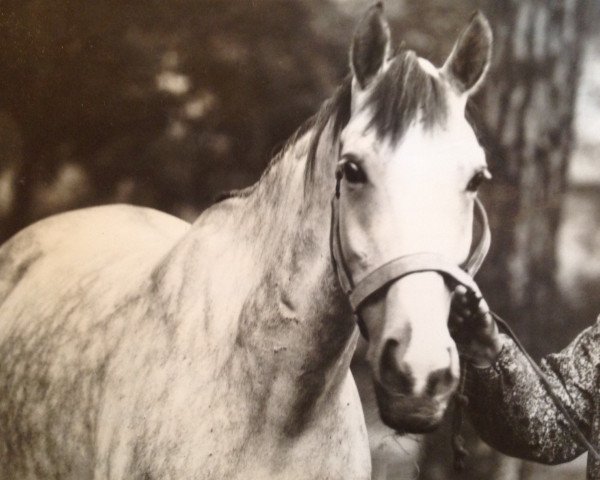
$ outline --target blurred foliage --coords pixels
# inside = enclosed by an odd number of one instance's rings
[[[255,179],[273,152],[314,110],[344,73],[346,53],[341,47],[339,32],[349,30],[333,5],[314,1],[290,2],[272,0],[229,2],[225,0],[123,1],[102,0],[82,7],[79,1],[7,0],[0,7],[0,29],[3,47],[0,52],[0,112],[17,128],[7,128],[0,122],[3,136],[18,138],[22,146],[20,155],[4,158],[0,173],[17,175],[12,204],[13,223],[5,219],[5,234],[41,216],[82,205],[120,201],[145,204],[180,214],[192,215],[207,204],[218,190],[246,185]]]
[[[0,122],[0,135],[21,146],[0,161],[0,239],[5,237],[38,218],[67,209],[94,204],[121,201],[152,206],[192,219],[220,190],[245,186],[255,180],[270,158],[296,128],[313,113],[347,72],[347,50],[355,20],[372,2],[360,1],[204,0],[142,1],[101,0],[85,6],[74,0],[5,0],[0,7],[0,29],[3,47],[0,51],[0,113],[7,122]],[[432,0],[388,2],[392,21],[405,42],[439,63],[448,52],[450,43],[473,8],[474,1],[450,2]]]
[[[100,0],[85,6],[74,0],[5,0],[0,7],[0,29],[3,47],[0,51],[0,114],[8,121],[0,123],[1,135],[20,147],[0,164],[0,239],[38,218],[74,207],[118,201],[149,205],[192,219],[220,190],[245,186],[255,180],[270,158],[296,128],[313,113],[347,72],[347,50],[355,20],[372,2],[360,1],[205,0],[139,1]],[[388,2],[393,25],[409,45],[440,63],[475,2],[427,1]]]

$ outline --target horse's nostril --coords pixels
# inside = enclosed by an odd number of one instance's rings
[[[444,394],[453,388],[456,381],[456,379],[450,368],[443,368],[445,369],[440,369],[433,372],[428,376],[427,383],[425,391],[428,396],[433,397],[437,395]]]
[[[414,358],[404,358],[401,351],[401,347],[398,341],[393,338],[386,340],[380,358],[379,381],[391,393],[414,396],[420,396],[432,398],[446,396],[455,388],[458,381],[457,374],[454,370],[452,363],[452,352],[448,351],[450,358],[448,363],[440,361],[436,366],[446,365],[441,368],[435,369],[435,365],[430,362],[420,363]],[[421,370],[415,369],[415,367],[422,366]]]
[[[414,386],[414,379],[409,365],[403,362],[398,359],[398,354],[399,344],[395,339],[390,339],[386,341],[383,349],[380,362],[380,376],[382,384],[394,392],[407,395],[412,393]]]

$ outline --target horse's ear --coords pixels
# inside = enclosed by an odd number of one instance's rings
[[[490,26],[485,16],[480,12],[475,12],[467,28],[462,32],[444,66],[442,70],[451,80],[461,93],[473,94],[482,83],[489,67],[491,56],[493,35]]]
[[[356,29],[353,40],[350,53],[351,67],[355,78],[360,88],[364,90],[382,70],[388,57],[390,49],[390,30],[387,22],[383,15],[383,4],[379,1],[369,9],[364,17],[359,23]]]

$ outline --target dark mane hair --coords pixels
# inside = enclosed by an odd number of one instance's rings
[[[388,68],[375,85],[365,104],[365,108],[369,108],[372,115],[369,127],[375,128],[378,138],[389,136],[394,143],[401,139],[413,121],[420,120],[425,128],[430,128],[437,124],[442,124],[447,119],[447,105],[444,86],[440,80],[427,73],[419,64],[418,58],[413,51],[403,51],[393,59]]]
[[[308,175],[312,175],[313,167],[320,138],[329,120],[333,120],[333,134],[336,141],[343,129],[347,124],[350,118],[351,96],[352,77],[348,75],[331,98],[324,103],[317,113],[304,122],[292,135],[269,163],[261,175],[261,180],[282,159],[289,147],[295,144],[299,138],[312,129],[316,130],[310,141],[306,171]],[[231,198],[242,198],[251,194],[260,181],[246,188],[222,192],[216,197],[215,202],[222,201]]]
[[[412,51],[404,50],[393,58],[384,74],[377,80],[363,108],[368,109],[373,116],[367,127],[375,128],[378,138],[390,137],[393,143],[399,142],[412,122],[419,119],[426,129],[438,124],[442,124],[447,118],[447,105],[444,86],[441,81],[424,71],[419,64],[417,55]],[[320,138],[329,120],[333,121],[332,128],[333,141],[337,141],[341,132],[348,123],[351,115],[351,97],[352,77],[348,76],[332,97],[312,120],[315,130],[309,150],[305,178],[310,179],[314,170],[317,149]]]
[[[393,143],[399,142],[413,121],[420,120],[426,129],[444,122],[447,117],[447,105],[444,87],[440,80],[432,76],[422,69],[414,52],[405,50],[392,59],[385,73],[377,80],[363,108],[368,109],[372,116],[368,126],[375,129],[379,138],[390,137]],[[352,76],[348,75],[330,99],[323,104],[318,113],[309,119],[295,132],[269,164],[261,176],[262,179],[270,169],[280,161],[289,147],[308,131],[314,130],[309,147],[305,173],[307,183],[312,178],[315,167],[317,150],[322,134],[331,120],[332,128],[332,141],[337,142],[342,131],[350,120],[351,108]],[[234,197],[243,197],[249,195],[254,189],[254,185],[245,189],[226,192],[220,195],[218,200]]]

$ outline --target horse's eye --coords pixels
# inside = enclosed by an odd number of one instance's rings
[[[471,179],[467,185],[466,190],[470,192],[476,192],[481,184],[485,181],[492,178],[491,174],[487,168],[484,168],[476,173]]]
[[[344,176],[348,182],[356,184],[361,183],[365,183],[367,180],[365,172],[357,162],[351,159],[346,159],[343,164],[343,170]]]

